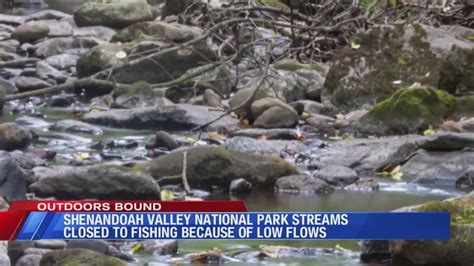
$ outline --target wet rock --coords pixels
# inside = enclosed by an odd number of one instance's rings
[[[236,179],[243,178],[247,180],[257,187],[266,188],[272,188],[277,178],[297,173],[295,168],[283,160],[278,158],[248,154],[232,151],[217,147],[194,147],[187,150],[187,177],[190,186],[194,188],[210,188],[213,186],[219,186],[223,188],[228,188],[231,182]],[[153,160],[142,165],[143,171],[150,174],[155,178],[180,174],[182,172],[183,156],[183,150],[179,150]]]
[[[4,123],[0,125],[0,150],[11,151],[17,149],[24,149],[30,144],[32,140],[32,136],[30,132],[25,128],[18,125],[14,123]]]
[[[365,115],[359,120],[356,126],[360,131],[371,134],[382,134],[393,133],[397,134],[416,133],[427,128],[430,125],[436,125],[440,123],[442,119],[447,117],[452,113],[455,103],[454,98],[446,92],[427,87],[419,87],[415,88],[406,88],[398,90],[396,93],[386,100],[376,105]]]
[[[123,261],[116,258],[98,253],[90,250],[82,249],[68,249],[62,250],[54,251],[47,253],[43,256],[40,262],[40,266],[58,266],[67,264],[76,265],[86,265],[97,266],[101,265],[120,266],[124,266],[128,264]]]
[[[385,262],[391,260],[391,255],[389,249],[389,241],[383,240],[373,240],[369,241],[362,241],[361,244],[362,249],[360,257],[361,262],[366,263],[370,263]]]
[[[92,26],[105,26],[115,28],[123,28],[135,23],[153,20],[153,16],[151,8],[146,2],[111,3],[106,4],[89,2],[82,5],[74,14],[74,20],[79,27]]]
[[[82,120],[89,123],[112,127],[142,129],[187,130],[204,125],[220,116],[224,113],[220,111],[209,110],[209,107],[184,104],[178,104],[173,106],[136,108],[134,109],[113,109],[108,111],[87,113],[82,118]],[[228,116],[205,128],[209,131],[215,131],[224,130],[231,131],[238,128],[238,120]]]
[[[469,191],[473,191],[474,189],[474,170],[469,170],[456,180],[456,187],[459,189]]]
[[[122,45],[118,44],[111,44],[107,43],[96,46],[80,56],[80,57],[77,61],[77,74],[79,78],[86,77],[113,66],[116,65],[122,61],[122,59],[116,56],[120,52],[124,52]]]
[[[143,81],[139,81],[125,88],[117,88],[113,91],[112,96],[114,99],[113,107],[118,108],[125,108],[129,109],[145,107],[160,106],[160,107],[171,106],[174,104],[167,99],[162,97],[161,96],[159,91],[155,91],[152,86],[148,83]]]
[[[134,24],[120,31],[112,38],[111,42],[130,42],[139,39],[151,39],[155,41],[158,40],[180,43],[188,41],[201,36],[203,34],[203,30],[199,28],[180,24],[176,23],[168,23],[157,21],[150,21],[148,22],[143,22]]]
[[[449,152],[433,152],[422,150],[418,150],[402,167],[403,179],[409,182],[416,183],[438,188],[454,188],[459,177],[468,171],[473,169],[474,156],[474,152],[470,150],[466,150]]]
[[[148,240],[141,242],[141,243],[143,247],[143,253],[144,253],[148,255],[154,256],[173,255],[177,253],[178,249],[178,241],[176,240]]]
[[[25,17],[21,16],[12,15],[0,14],[0,23],[2,24],[6,24],[10,25],[17,26],[24,23],[25,21]]]
[[[346,190],[353,191],[378,191],[379,189],[379,184],[375,179],[371,178],[364,178],[358,180],[354,183],[343,188]]]
[[[15,84],[19,91],[21,92],[37,90],[51,86],[48,82],[45,81],[35,77],[20,76],[15,79]]]
[[[26,16],[26,21],[39,20],[60,20],[65,19],[70,17],[72,16],[68,14],[60,11],[54,10],[42,10]]]
[[[74,120],[62,120],[55,123],[51,126],[51,130],[68,132],[75,133],[81,133],[97,135],[100,135],[104,132],[99,127],[88,124],[80,121]]]
[[[243,194],[251,192],[252,188],[252,184],[246,180],[242,178],[238,179],[236,179],[231,182],[229,188],[229,192],[233,194]]]
[[[282,107],[278,106],[275,106],[268,109],[261,114],[255,121],[253,125],[256,127],[267,128],[284,128],[291,127],[295,126],[298,122],[298,116],[296,112],[287,108]]]
[[[416,265],[422,264],[427,265],[471,265],[474,261],[474,238],[472,205],[474,205],[474,196],[473,194],[441,201],[429,202],[421,205],[402,208],[396,211],[419,211],[434,212],[447,211],[451,213],[450,239],[447,241],[406,241],[404,240],[390,241],[390,249],[392,256],[392,261],[394,265],[405,265],[409,264]]]
[[[35,51],[35,55],[42,58],[47,58],[56,55],[68,53],[69,54],[80,54],[97,45],[103,41],[92,37],[78,37],[74,38],[70,37],[59,37],[57,38],[51,38],[36,44],[30,48]]]
[[[43,20],[42,22],[47,24],[49,29],[48,37],[54,38],[55,37],[68,37],[73,35],[73,28],[70,23],[66,21],[48,20]]]
[[[67,107],[71,105],[74,101],[74,95],[72,94],[61,94],[59,95],[55,95],[51,97],[50,107]]]
[[[110,41],[112,37],[116,34],[116,31],[110,28],[101,26],[90,26],[92,27],[88,27],[74,28],[73,32],[73,36],[76,37],[92,37],[106,42]]]
[[[458,95],[468,95],[474,93],[474,67],[471,65],[474,60],[474,47],[471,49],[463,49],[455,47],[451,53],[447,57],[443,63],[441,67],[440,74],[440,80],[438,86],[443,89],[453,94]]]
[[[165,131],[159,131],[154,137],[148,146],[148,148],[165,148],[171,151],[180,147],[180,145],[173,136]]]
[[[440,79],[440,69],[444,58],[450,53],[453,45],[467,50],[474,48],[474,43],[462,38],[450,31],[419,24],[408,24],[406,25],[384,25],[372,27],[369,31],[355,36],[354,40],[361,45],[359,49],[346,48],[338,53],[326,78],[323,102],[330,101],[337,107],[347,111],[351,111],[375,104],[389,97],[400,88],[416,83],[428,86],[438,87]]]
[[[203,98],[203,105],[209,106],[212,107],[223,108],[222,99],[219,95],[212,90],[211,89],[207,89],[204,91]]]
[[[38,22],[34,21],[36,22],[27,22],[16,28],[14,32],[12,33],[11,38],[17,40],[22,43],[28,42],[31,43],[37,40],[44,38],[48,36],[49,30],[48,24],[45,23],[40,21]]]
[[[357,172],[347,167],[339,165],[329,165],[320,169],[314,176],[325,181],[330,184],[335,186],[342,187],[352,184],[359,179]]]
[[[54,197],[58,199],[86,199],[90,198],[103,199],[160,199],[160,190],[158,185],[149,176],[135,172],[124,167],[120,167],[101,165],[90,167],[56,167],[46,172],[34,183],[29,187],[38,197]]]
[[[295,140],[298,138],[299,134],[297,130],[295,129],[264,129],[250,128],[248,129],[243,129],[236,132],[230,134],[230,136],[235,137],[247,137],[257,139],[263,137],[266,139],[271,140],[275,139],[276,140],[280,139],[281,140]]]
[[[227,149],[235,151],[253,154],[270,155],[279,157],[283,154],[295,154],[303,152],[310,148],[298,141],[284,140],[258,140],[253,138],[243,137],[234,137],[225,141],[224,145]]]
[[[49,249],[55,250],[56,249],[64,249],[67,245],[67,243],[65,241],[61,240],[36,240],[35,242],[34,240],[34,245],[36,248]]]
[[[46,164],[45,160],[40,157],[32,152],[25,152],[18,150],[17,150],[10,152],[0,151],[0,156],[2,157],[6,156],[12,158],[17,165],[23,169],[32,169],[37,166],[45,166]]]
[[[458,151],[460,150],[474,148],[474,134],[470,133],[439,133],[433,136],[421,138],[415,142],[419,148],[429,151]]]
[[[49,125],[49,123],[44,120],[43,119],[29,116],[23,116],[16,119],[15,118],[15,123],[21,126],[34,127],[45,127]]]
[[[311,160],[310,168],[319,169],[327,165],[341,165],[356,170],[360,176],[374,176],[379,170],[388,165],[398,166],[407,160],[417,149],[415,142],[420,136],[408,135],[408,136],[373,139],[364,139],[346,140],[338,141],[322,149],[312,149],[310,154]]]
[[[43,256],[44,255],[34,254],[27,254],[23,256],[16,262],[15,266],[33,266],[40,265],[40,262]]]
[[[306,193],[325,194],[329,194],[333,192],[334,188],[323,180],[319,179],[306,175],[291,175],[293,176],[288,176],[280,178],[276,181],[275,190],[280,192],[299,193]]]
[[[45,60],[46,63],[59,70],[66,70],[71,68],[72,67],[76,66],[76,62],[79,57],[76,55],[64,54],[60,54],[62,55],[57,55],[49,57]]]
[[[19,166],[8,156],[2,156],[0,159],[0,197],[4,197],[10,200],[22,200],[26,199],[26,183],[25,185],[26,176]]]

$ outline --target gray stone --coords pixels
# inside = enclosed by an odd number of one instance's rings
[[[28,116],[22,116],[16,119],[15,118],[15,123],[21,126],[34,127],[32,128],[39,127],[44,127],[49,126],[49,123],[44,120],[44,119]]]
[[[39,266],[41,261],[42,255],[34,254],[28,254],[23,256],[16,262],[15,266]]]
[[[81,133],[97,135],[100,135],[104,132],[99,127],[88,124],[80,121],[74,120],[62,120],[53,124],[50,129],[52,130],[76,133]]]
[[[143,252],[148,255],[157,256],[170,255],[174,255],[177,253],[178,249],[178,241],[176,240],[148,240],[141,242],[141,243],[143,247]]]
[[[26,175],[21,169],[11,158],[3,155],[0,159],[0,196],[8,199],[9,200],[22,200],[26,199]]]
[[[43,38],[47,37],[49,32],[49,28],[47,23],[41,21],[37,22],[36,21],[34,22],[27,22],[16,28],[14,32],[13,32],[11,36],[13,40],[14,39],[17,40],[22,43],[30,42],[30,43]]]
[[[15,79],[15,84],[19,91],[21,92],[37,90],[51,86],[52,85],[45,81],[35,77],[20,76],[16,78]]]
[[[92,26],[88,27],[74,28],[73,32],[73,36],[76,37],[92,37],[106,42],[110,41],[112,37],[116,34],[116,30],[107,27],[101,26]]]
[[[204,91],[203,98],[203,105],[209,106],[212,107],[223,108],[222,99],[219,95],[212,90],[211,89],[207,89]]]
[[[36,248],[49,249],[55,250],[56,249],[64,249],[67,245],[67,243],[65,241],[61,240],[36,240],[35,242],[34,240],[34,245]]]
[[[109,252],[110,247],[108,243],[106,241],[102,240],[72,240],[74,241],[69,241],[67,244],[67,249],[85,249],[94,251],[103,254],[108,254]]]
[[[70,23],[66,21],[48,20],[43,20],[42,22],[46,23],[49,29],[48,37],[52,38],[57,37],[68,37],[73,35],[73,28]]]
[[[42,58],[47,58],[52,56],[66,53],[73,54],[80,54],[93,47],[103,42],[102,41],[93,37],[74,37],[76,38],[68,37],[59,37],[57,38],[51,38],[36,44],[31,48],[35,51],[35,55]]]
[[[59,70],[66,70],[76,66],[76,61],[78,60],[79,56],[75,55],[65,54],[59,54],[61,55],[56,55],[49,57],[45,60],[46,63]]]
[[[1,24],[5,24],[17,26],[24,23],[25,21],[25,17],[21,16],[12,15],[0,14],[0,22]]]
[[[279,157],[284,154],[296,154],[306,151],[310,148],[306,146],[301,142],[289,140],[258,140],[253,138],[243,137],[234,137],[225,141],[224,145],[227,149],[245,153],[265,155],[270,155]]]
[[[155,148],[165,148],[169,150],[173,150],[179,148],[180,146],[179,144],[173,136],[165,131],[159,131],[152,140],[149,146]]]
[[[40,11],[26,16],[26,21],[37,20],[61,20],[67,18],[72,16],[68,14],[60,11],[54,10],[42,10]]]
[[[64,250],[59,250],[50,252],[44,255],[40,262],[40,266],[63,265],[67,264],[74,265],[97,265],[120,266],[125,266],[128,264],[126,262],[116,258],[95,252],[90,250],[82,249],[68,249]]]
[[[458,151],[460,150],[474,148],[474,133],[440,133],[430,137],[421,138],[415,142],[419,148],[429,151]]]
[[[461,176],[456,180],[456,187],[462,190],[471,191],[473,191],[474,189],[474,170],[469,170]]]
[[[229,188],[229,192],[233,194],[243,194],[251,192],[252,188],[252,184],[246,180],[242,178],[238,178],[240,179],[236,179],[231,182]]]
[[[32,136],[30,132],[25,128],[18,125],[14,123],[4,123],[0,125],[0,150],[11,151],[17,149],[24,149],[30,144],[32,140]]]
[[[291,175],[293,176],[288,176],[280,178],[276,181],[275,190],[279,192],[300,193],[329,194],[333,192],[335,189],[324,181],[310,176],[304,175]]]
[[[295,126],[298,122],[298,116],[296,112],[287,108],[282,107],[278,106],[275,106],[268,109],[261,114],[255,121],[253,125],[256,127],[267,128],[286,128]]]
[[[189,26],[181,24],[175,23],[168,23],[157,21],[152,21],[148,22],[143,22],[134,24],[120,31],[112,38],[111,42],[129,42],[134,41],[138,39],[150,39],[155,41],[158,40],[181,43],[194,39],[201,36],[204,32],[201,28]]]
[[[40,78],[44,80],[45,79],[53,79],[57,82],[60,83],[64,83],[69,77],[60,71],[46,63],[45,61],[41,61],[36,64],[36,75]]]
[[[339,165],[329,165],[324,167],[315,173],[315,177],[323,180],[332,185],[340,187],[346,186],[355,183],[359,178],[357,172],[347,167]]]
[[[266,129],[250,128],[248,129],[242,129],[236,132],[231,133],[230,136],[235,137],[247,137],[257,139],[263,137],[268,140],[294,140],[298,139],[299,135],[296,129]]]
[[[0,241],[0,266],[10,266],[11,264],[10,258],[9,257],[7,253],[8,242],[6,241]]]

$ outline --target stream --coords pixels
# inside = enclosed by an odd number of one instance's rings
[[[307,195],[279,194],[256,192],[240,198],[230,197],[231,200],[243,200],[250,211],[377,211],[390,211],[405,206],[419,204],[431,200],[445,199],[456,195],[456,192],[430,189],[415,185],[385,180],[380,180],[380,190],[375,192],[357,192],[340,190],[327,196]],[[48,130],[49,126],[56,121],[70,118],[69,110],[59,108],[45,108],[41,107],[36,110],[43,114],[48,124],[32,125],[42,141],[37,146],[57,153],[55,163],[62,164],[81,154],[88,153],[91,157],[94,153],[93,144],[106,139],[113,139],[117,142],[125,144],[123,148],[111,149],[107,156],[121,161],[144,160],[147,152],[144,146],[155,132],[140,130],[121,130],[101,127],[103,134],[99,135],[83,134],[59,133]],[[179,245],[180,255],[188,253],[203,251],[217,247],[223,250],[228,250],[257,247],[262,244],[269,245],[282,245],[300,247],[328,247],[333,248],[337,245],[346,249],[356,251],[360,249],[356,241],[257,241],[198,241],[180,241]],[[349,257],[337,257],[333,256],[270,259],[260,263],[268,265],[360,265],[358,256]],[[15,14],[28,14],[45,8],[58,10],[71,13],[86,0],[46,0],[44,6],[8,8],[0,5],[0,13]],[[0,118],[0,122],[15,121],[18,117],[14,115],[6,115]],[[229,199],[229,195],[213,195],[208,199]],[[157,260],[155,258],[142,257],[141,262]],[[173,132],[183,136],[190,135],[186,132]],[[230,262],[229,265],[240,265]]]

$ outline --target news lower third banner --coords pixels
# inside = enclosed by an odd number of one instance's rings
[[[241,201],[198,201],[194,202],[129,201],[22,201],[13,203],[7,212],[0,213],[0,240],[81,239],[135,240],[144,239],[206,239],[291,240],[305,239],[324,240],[393,240],[397,239],[412,240],[448,240],[450,236],[450,214],[446,212],[283,212],[248,212]]]

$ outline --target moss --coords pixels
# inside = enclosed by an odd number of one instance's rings
[[[103,266],[124,266],[128,264],[120,259],[98,253],[90,250],[80,249],[68,249],[66,250],[61,250],[49,252],[44,255],[41,261],[41,265],[62,265],[67,266],[80,265]]]
[[[324,72],[325,68],[320,65],[316,64],[304,64],[292,59],[285,59],[280,61],[273,64],[273,66],[275,69],[291,71],[295,71],[301,69],[310,70],[314,70],[320,72]]]
[[[453,111],[455,103],[454,97],[446,92],[441,90],[437,90],[429,87],[419,87],[417,88],[402,88],[389,98],[374,106],[365,117],[365,119],[382,122],[386,126],[404,131],[414,128],[420,129],[428,124],[432,124],[439,123],[442,119],[451,115]]]
[[[458,224],[474,224],[474,200],[469,201],[461,200],[455,200],[451,201],[431,201],[422,205],[418,209],[419,211],[430,212],[450,212],[451,216],[451,223]]]
[[[424,39],[426,39],[428,35],[425,29],[419,24],[415,23],[416,24],[412,24],[413,27],[415,31],[419,38],[420,37]]]
[[[289,7],[280,0],[256,0],[257,5],[264,6],[272,7],[277,8],[284,9],[288,9]]]

